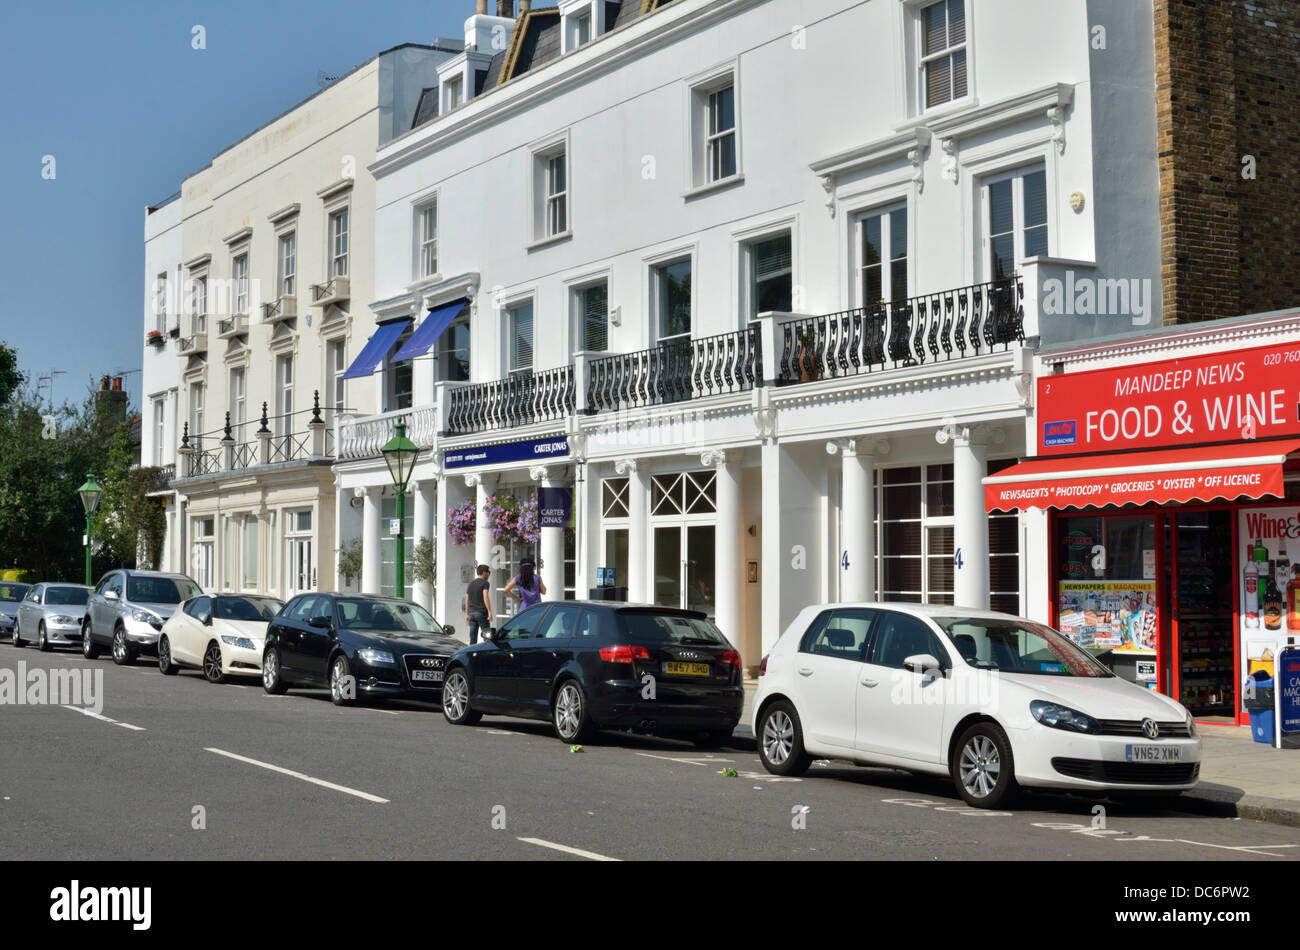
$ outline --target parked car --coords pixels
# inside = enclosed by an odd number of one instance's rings
[[[128,666],[139,654],[154,655],[163,625],[182,602],[203,593],[197,584],[185,575],[122,569],[109,572],[102,578],[89,598],[82,629],[82,654],[88,659],[96,659],[102,646],[110,646],[114,663]]]
[[[20,604],[30,589],[30,585],[13,582],[0,582],[0,637],[8,637],[13,640],[17,615]]]
[[[164,675],[174,675],[184,668],[199,669],[210,683],[223,683],[231,676],[260,676],[265,639],[269,623],[284,606],[284,602],[275,598],[255,595],[205,595],[186,600],[163,625],[157,648],[159,670]]]
[[[364,697],[380,697],[436,700],[441,692],[445,661],[465,644],[453,638],[454,627],[439,625],[425,609],[410,601],[396,597],[306,593],[291,600],[269,624],[261,664],[264,690],[272,694],[283,694],[289,687],[329,688],[334,704],[349,705]]]
[[[993,808],[1011,802],[1020,786],[1099,791],[1182,790],[1195,785],[1202,748],[1191,713],[1176,701],[1114,675],[1060,632],[1038,623],[1004,614],[909,604],[841,604],[806,607],[763,659],[752,714],[761,760],[770,773],[801,775],[815,756],[951,776],[961,797],[970,805]]]
[[[519,613],[484,641],[459,651],[449,661],[442,699],[444,717],[452,724],[474,724],[486,713],[552,721],[558,738],[567,743],[579,743],[600,729],[623,729],[668,737],[688,737],[704,747],[716,747],[728,739],[741,717],[744,698],[740,655],[703,612],[607,602],[564,601],[539,604]]]
[[[83,585],[55,583],[38,583],[30,588],[19,605],[12,637],[13,644],[20,647],[34,639],[42,652],[47,652],[56,646],[77,646],[80,642],[80,632],[91,588]]]

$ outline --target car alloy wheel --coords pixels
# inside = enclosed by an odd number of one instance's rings
[[[558,737],[563,741],[569,743],[578,743],[587,739],[597,728],[590,720],[586,706],[585,695],[579,683],[573,679],[567,679],[562,683],[554,701],[552,720]]]
[[[15,648],[20,648],[24,645],[20,635],[20,628],[16,619],[11,632],[11,643]]]
[[[465,672],[457,667],[449,673],[442,689],[442,703],[444,718],[453,725],[475,725],[481,718],[481,714],[470,707],[470,689]]]
[[[963,747],[959,765],[961,781],[964,787],[972,797],[980,799],[988,798],[997,784],[1001,768],[1000,757],[996,746],[987,735],[975,735]]]
[[[45,626],[43,620],[38,627],[38,648],[40,652],[50,652],[51,647],[49,643]]]
[[[350,679],[350,672],[347,660],[344,655],[340,654],[331,662],[330,673],[330,689],[332,701],[337,705],[351,705],[355,700],[355,683],[352,687],[353,694],[349,696],[344,686]]]
[[[973,724],[961,734],[956,745],[955,759],[951,765],[954,782],[961,797],[970,805],[982,808],[997,808],[1011,802],[1018,793],[1011,745],[1001,727],[989,720]]]
[[[124,632],[120,627],[115,631],[112,642],[112,655],[115,663],[119,665],[126,665],[128,661],[127,649]]]
[[[783,765],[789,758],[793,750],[794,732],[793,722],[783,710],[776,710],[765,719],[762,734],[764,752],[768,761],[777,766]]]
[[[222,657],[219,645],[215,641],[210,643],[204,655],[203,662],[203,672],[209,682],[218,684],[226,681],[222,669]]]
[[[96,659],[100,651],[94,642],[94,640],[88,620],[83,626],[83,636],[82,651],[85,658],[91,660]]]
[[[264,653],[262,675],[264,689],[268,694],[279,695],[285,693],[287,688],[281,678],[278,650],[271,646]]]
[[[178,671],[177,667],[172,663],[170,655],[170,646],[169,639],[165,636],[160,638],[158,652],[158,661],[160,673],[164,675],[175,675]]]

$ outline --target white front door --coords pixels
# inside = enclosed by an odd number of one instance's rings
[[[303,592],[316,590],[316,576],[313,557],[312,510],[288,511],[286,518],[286,554],[285,558],[286,584],[286,599]]]

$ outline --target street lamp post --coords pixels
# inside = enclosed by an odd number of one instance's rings
[[[405,436],[405,422],[400,420],[395,425],[395,436],[385,444],[381,450],[391,475],[396,492],[398,527],[396,558],[396,590],[398,598],[404,596],[405,580],[404,523],[404,495],[414,465],[419,453],[419,447]]]
[[[101,487],[94,481],[93,476],[88,474],[87,480],[78,490],[86,514],[85,561],[85,582],[88,587],[92,584],[91,546],[91,518],[98,505],[102,491]]]

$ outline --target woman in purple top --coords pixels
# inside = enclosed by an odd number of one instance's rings
[[[540,603],[542,596],[547,593],[547,589],[539,574],[535,573],[533,561],[521,561],[520,573],[507,584],[504,592],[515,599],[520,606],[521,610]]]

